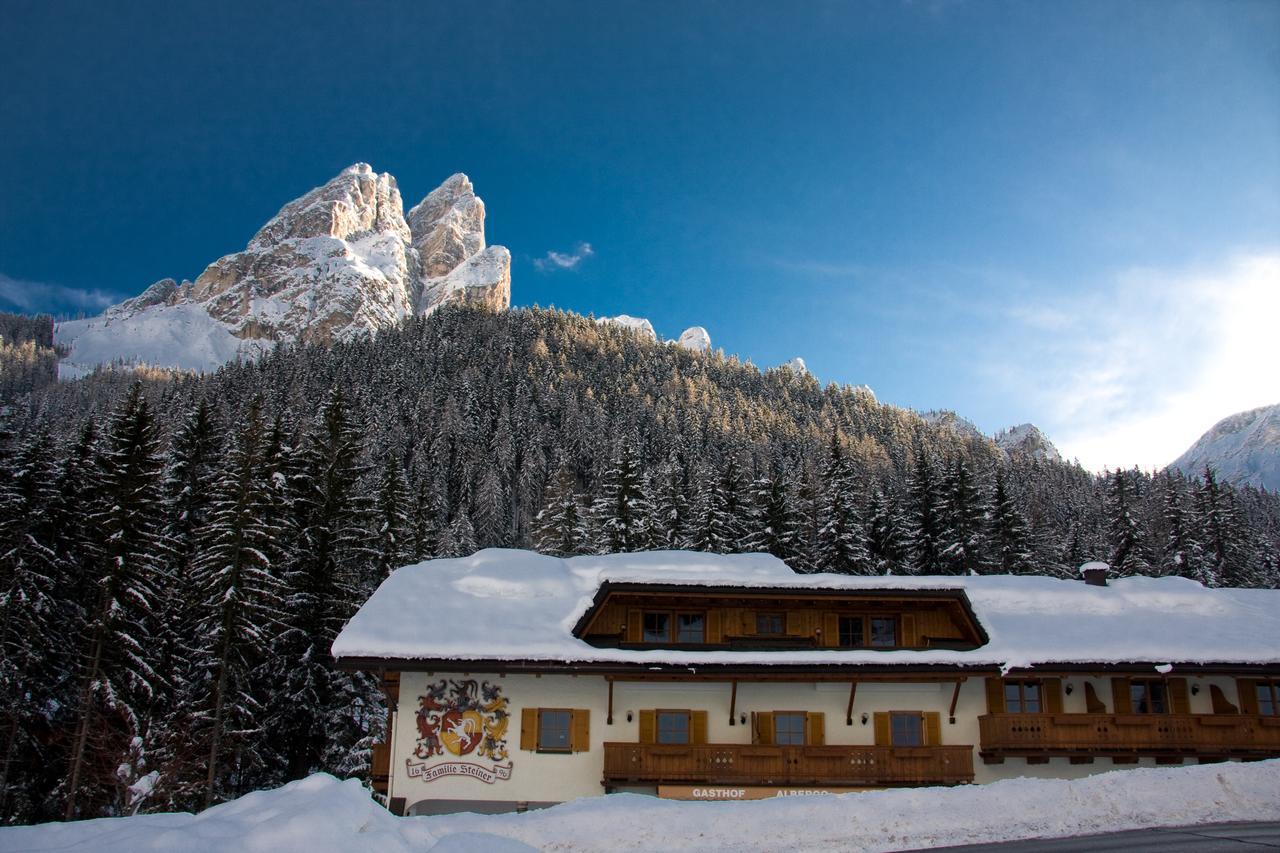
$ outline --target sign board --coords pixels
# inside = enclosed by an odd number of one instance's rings
[[[770,786],[694,785],[663,785],[658,787],[658,797],[665,799],[711,801],[736,800],[756,800],[780,797],[828,794],[838,794],[870,790],[866,787],[832,786],[812,787]]]
[[[511,779],[512,762],[499,763],[508,759],[506,734],[509,723],[508,702],[499,685],[475,680],[443,680],[428,685],[426,694],[420,696],[416,722],[418,736],[413,756],[421,761],[406,760],[407,776],[427,782],[450,776],[462,776],[490,784]],[[478,759],[490,759],[487,764],[466,759]]]

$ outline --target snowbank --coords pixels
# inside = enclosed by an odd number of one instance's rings
[[[101,853],[180,850],[195,853],[222,851],[305,851],[309,853],[427,851],[438,853],[519,853],[533,849],[565,851],[687,850],[706,851],[887,851],[1038,837],[1055,837],[1149,827],[1280,819],[1280,760],[1253,763],[1122,770],[1078,780],[1009,779],[983,786],[904,789],[851,794],[792,797],[752,802],[675,802],[628,794],[595,797],[521,815],[457,815],[398,819],[372,802],[360,784],[320,774],[274,791],[255,793],[196,815],[168,814],[0,829],[0,848],[11,853],[80,849]]]
[[[386,579],[340,634],[331,649],[338,658],[585,661],[694,664],[959,665],[1017,667],[1046,663],[1280,663],[1280,590],[1210,589],[1186,578],[1123,578],[1101,588],[1070,580],[1024,576],[912,576],[860,577],[827,574],[799,575],[770,554],[716,555],[682,550],[575,557],[565,560],[519,550],[487,549],[465,558],[433,560],[399,569]],[[963,590],[990,641],[973,651],[928,650],[690,651],[596,648],[572,636],[572,629],[605,581],[774,589],[900,590]]]

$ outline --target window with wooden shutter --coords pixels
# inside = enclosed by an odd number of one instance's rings
[[[774,711],[771,715],[773,722],[773,743],[777,745],[805,745],[807,736],[807,716],[806,712],[788,711]]]
[[[704,710],[695,710],[690,713],[690,743],[695,744],[706,744],[708,741],[708,713]]]
[[[924,718],[924,744],[928,746],[937,746],[941,745],[941,716],[940,712],[925,712],[923,716]]]
[[[1111,679],[1112,684],[1113,704],[1115,714],[1132,714],[1132,709],[1129,689],[1130,691],[1129,679],[1121,677],[1116,677]]]
[[[1062,682],[1060,678],[1046,678],[1041,680],[1041,687],[1043,708],[1047,713],[1058,714],[1063,713],[1063,701]]]
[[[753,743],[763,745],[771,745],[774,741],[774,721],[772,712],[754,712],[753,717]]]
[[[532,751],[537,749],[538,708],[523,708],[521,714],[521,728],[520,749]]]
[[[891,744],[896,747],[916,747],[925,745],[925,730],[924,715],[919,711],[901,712],[895,711],[889,713],[890,735]]]
[[[787,611],[786,616],[786,633],[790,636],[803,636],[805,632],[803,614],[798,611]]]
[[[1263,679],[1238,679],[1241,706],[1245,713],[1266,716],[1280,716],[1280,682]]]
[[[656,741],[660,744],[681,744],[686,745],[692,743],[692,728],[691,713],[687,710],[672,710],[658,709],[656,713]]]
[[[639,713],[639,742],[651,744],[656,742],[656,711],[652,710],[641,710]]]
[[[995,714],[1005,712],[1004,694],[1004,679],[997,677],[987,677],[985,681],[988,713]]]
[[[706,642],[710,644],[718,644],[723,642],[722,614],[720,610],[716,609],[712,609],[707,612],[706,617]]]
[[[806,726],[806,743],[809,745],[824,745],[825,741],[825,715],[821,712],[809,712],[807,715]]]
[[[892,742],[890,716],[889,712],[875,712],[873,716],[874,718],[874,728],[875,744],[878,746],[891,746]]]
[[[1183,678],[1169,678],[1167,682],[1171,711],[1175,714],[1191,714],[1187,680]]]
[[[588,751],[590,747],[590,712],[586,709],[576,709],[571,712],[572,717],[571,726],[571,750],[575,752]]]
[[[837,613],[826,613],[824,616],[823,639],[823,645],[829,647],[835,647],[840,645],[840,619]]]

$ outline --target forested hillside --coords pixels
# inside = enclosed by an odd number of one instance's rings
[[[660,548],[771,551],[801,572],[906,573],[1016,572],[1069,575],[1086,559],[1106,559],[1122,574],[1182,574],[1215,586],[1280,584],[1280,501],[1276,495],[1178,474],[1123,471],[1097,478],[1074,465],[1014,454],[879,402],[868,391],[819,385],[812,377],[649,341],[624,329],[553,310],[444,309],[372,338],[337,345],[288,347],[201,378],[106,370],[83,380],[8,395],[0,441],[0,708],[0,812],[6,822],[196,807],[320,770],[358,775],[381,723],[380,699],[371,679],[331,668],[328,647],[342,624],[391,569],[426,557],[463,555],[487,546],[530,547],[556,554]]]
[[[25,316],[0,311],[0,402],[42,387],[56,380],[58,355],[53,340],[53,318],[49,315]]]

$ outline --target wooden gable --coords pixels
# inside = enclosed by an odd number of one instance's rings
[[[872,590],[868,591],[754,590],[700,587],[665,587],[635,584],[605,584],[574,630],[575,635],[596,646],[677,647],[760,650],[829,648],[972,649],[986,642],[985,634],[974,617],[962,590]],[[675,624],[680,617],[701,616],[701,640],[678,642]],[[671,625],[668,641],[646,640],[646,614],[651,634],[656,625]],[[891,631],[892,646],[872,641],[872,622],[880,642]]]

